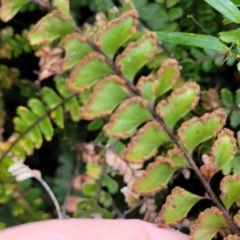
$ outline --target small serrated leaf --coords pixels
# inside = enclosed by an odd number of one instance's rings
[[[45,87],[42,89],[42,93],[43,99],[50,109],[51,109],[61,104],[62,100],[51,88]],[[61,106],[60,106],[55,109],[57,110],[52,111],[50,115],[59,128],[64,128],[63,110]]]
[[[224,89],[221,89],[220,95],[222,104],[224,105],[222,106],[229,107],[233,107],[235,105],[234,102],[234,98],[232,92],[227,89],[223,88]]]
[[[74,22],[68,16],[64,15],[60,12],[58,10],[54,10],[41,19],[28,34],[28,37],[32,45],[38,44],[42,44],[50,42],[58,38],[68,34],[74,32]]]
[[[240,190],[239,186],[240,182],[240,174],[233,174],[235,175],[230,175],[226,176],[221,180],[220,187],[221,192],[220,198],[224,204],[227,209],[229,209],[234,202],[239,199],[240,199]]]
[[[215,207],[211,207],[213,208],[207,209],[201,213],[200,214],[198,218],[192,226],[191,225],[190,231],[190,235],[191,239],[198,240],[211,240],[216,233],[222,228],[227,227],[228,225],[224,217],[222,212],[217,208]]]
[[[96,42],[97,46],[111,59],[112,59],[119,47],[123,45],[130,37],[132,35],[136,32],[136,30],[138,15],[136,11],[130,11],[123,14],[118,18],[111,21],[100,29],[97,35]]]
[[[145,64],[151,60],[155,53],[156,49],[157,41],[157,37],[155,33],[153,32],[148,32],[142,37],[137,41],[135,42],[130,43],[123,52],[122,54],[118,55],[117,59],[116,60],[116,66],[120,69],[123,74],[129,81],[133,81],[134,78],[136,74]]]
[[[63,71],[67,70],[71,68],[77,64],[81,59],[93,51],[92,47],[87,43],[87,39],[79,34],[77,33],[71,33],[73,34],[68,34],[63,40],[60,45],[65,51],[65,57],[63,60]]]
[[[174,173],[178,168],[179,167],[175,167],[173,162],[169,159],[164,158],[160,156],[156,158],[155,162],[149,164],[146,169],[142,176],[139,177],[134,181],[132,189],[134,193],[141,195],[152,195],[161,190],[166,188],[169,181]]]
[[[39,122],[39,126],[44,136],[47,141],[51,141],[52,138],[54,133],[54,130],[50,121],[47,115]],[[28,106],[30,107],[31,111],[39,117],[42,118],[42,116],[46,115],[46,110],[43,104],[37,99],[30,99],[28,102]]]
[[[178,135],[180,139],[181,142],[188,152],[192,152],[199,144],[213,137],[215,137],[225,124],[226,120],[226,115],[224,110],[223,109],[219,109],[214,111],[210,114],[208,113],[204,114],[201,118],[194,117],[188,121],[184,122],[178,130]]]
[[[200,200],[202,199],[202,197],[191,193],[179,187],[175,187],[167,198],[165,203],[159,213],[159,219],[162,219],[161,220],[158,225],[168,226],[172,224],[176,223],[186,217],[187,214],[194,205],[196,203]]]
[[[87,101],[81,109],[80,114],[81,112],[81,116],[83,119],[92,120],[98,117],[103,117],[111,114],[114,109],[127,98],[130,94],[130,92],[127,85],[126,85],[125,81],[116,75],[111,75],[102,79],[95,87],[93,92]]]
[[[157,97],[160,96],[170,90],[175,85],[177,81],[180,76],[180,73],[177,60],[171,59],[167,59],[162,65],[158,71],[157,72],[156,76],[156,80],[154,84],[155,92],[155,93]]]
[[[93,52],[84,57],[74,68],[70,75],[69,79],[67,81],[67,85],[70,90],[81,93],[91,88],[93,84],[94,84],[101,79],[106,76],[112,73],[113,73],[113,71],[111,67],[106,63],[104,56],[101,55],[95,52]]]
[[[173,128],[177,121],[182,118],[185,114],[194,109],[198,102],[199,101],[200,91],[199,85],[194,82],[188,82],[180,88],[178,88],[165,100],[160,101],[156,107],[156,111],[164,121],[165,123],[169,128]]]
[[[79,113],[80,106],[77,97],[71,97],[75,94],[67,88],[66,82],[66,78],[58,76],[55,80],[56,87],[61,96],[65,98],[71,98],[71,99],[67,101],[64,105],[65,110],[70,112],[71,117],[73,121],[77,121],[76,122],[80,120],[80,111]]]
[[[151,121],[147,123],[143,126],[143,127],[139,129],[134,137],[132,137],[124,152],[124,160],[130,163],[141,163],[149,159],[157,154],[157,149],[164,143],[170,141],[170,139],[168,135],[162,127],[155,121]]]
[[[128,137],[134,133],[139,125],[151,119],[152,119],[152,115],[148,109],[146,108],[148,104],[146,101],[139,97],[133,97],[131,98],[126,100],[119,106],[115,112],[111,117],[109,123],[105,125],[103,129],[107,136],[112,137],[121,138]]]

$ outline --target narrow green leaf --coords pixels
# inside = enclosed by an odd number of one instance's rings
[[[106,63],[105,58],[101,55],[95,52],[89,54],[85,57],[76,65],[74,69],[71,73],[70,77],[67,81],[67,85],[70,90],[81,93],[91,88],[93,84],[94,84],[101,79],[106,76],[112,73],[113,73],[113,71],[111,67]]]
[[[168,226],[172,224],[174,224],[178,222],[187,216],[187,214],[190,210],[198,201],[202,199],[202,197],[191,193],[179,187],[175,187],[167,198],[165,203],[162,207],[161,211],[159,213],[160,225]]]
[[[147,123],[144,126],[138,130],[135,136],[131,138],[131,140],[127,146],[126,150],[124,152],[124,158],[127,162],[134,163],[141,163],[149,159],[157,154],[157,151],[160,146],[165,143],[169,141],[170,141],[170,139],[168,135],[156,121],[151,121]]]
[[[111,137],[122,138],[128,137],[134,133],[139,125],[151,119],[152,119],[152,115],[148,109],[145,107],[149,104],[146,101],[139,97],[133,97],[129,99],[128,99],[119,106],[115,112],[111,117],[109,123],[105,125],[103,129],[107,136]]]
[[[146,169],[143,175],[143,176],[136,178],[136,179],[133,184],[133,190],[136,194],[143,195],[152,195],[161,190],[166,188],[169,181],[174,173],[178,168],[174,167],[173,163],[169,160],[166,159],[162,157],[158,157],[155,161],[154,163],[150,163]]]
[[[233,174],[235,175],[230,175],[226,176],[221,180],[220,187],[221,193],[220,198],[224,204],[227,209],[229,209],[234,202],[239,199],[240,199],[240,190],[239,186],[240,182],[240,174]]]
[[[130,11],[123,14],[118,18],[111,21],[100,29],[97,35],[96,43],[109,58],[113,59],[114,56],[119,47],[123,45],[131,36],[131,35],[135,33],[136,29],[138,15],[136,11]]]
[[[124,75],[129,81],[133,81],[134,78],[137,72],[148,62],[149,62],[154,55],[156,50],[157,40],[156,34],[153,32],[148,32],[142,37],[137,41],[129,44],[122,54],[117,56],[116,63],[117,67],[121,70]]]
[[[224,217],[222,212],[217,208],[215,207],[211,207],[213,208],[207,209],[201,213],[200,214],[198,218],[192,226],[191,225],[190,231],[190,235],[191,239],[198,240],[211,240],[216,233],[221,229],[228,226],[228,225]]]
[[[187,82],[183,87],[179,88],[172,92],[172,94],[165,100],[160,101],[156,107],[156,111],[161,117],[164,121],[168,127],[173,128],[177,121],[182,118],[185,114],[194,109],[198,102],[199,101],[200,91],[199,85],[194,82]]]
[[[228,0],[205,0],[205,1],[219,12],[225,17],[230,20],[236,23],[240,23],[240,12],[236,6],[234,5],[232,1]]]
[[[216,136],[221,129],[222,129],[224,125],[226,120],[226,116],[224,111],[223,109],[219,109],[209,114],[204,114],[201,118],[193,117],[191,120],[184,122],[178,130],[178,135],[179,137],[181,142],[188,152],[192,152],[199,144],[211,138]]]
[[[47,141],[51,141],[52,138],[54,134],[54,130],[50,121],[47,115],[46,114],[46,110],[43,104],[37,99],[30,99],[28,102],[28,106],[30,107],[31,111],[39,117],[46,115],[39,123],[39,126],[44,136]]]
[[[0,17],[3,22],[6,22],[12,19],[17,13],[21,8],[23,6],[30,1],[26,0],[2,0],[1,2],[0,13]]]
[[[85,104],[81,109],[81,117],[88,120],[91,120],[98,117],[103,117],[111,114],[114,109],[127,98],[130,94],[130,92],[124,80],[115,75],[110,75],[101,80],[96,86],[92,94]]]
[[[37,44],[41,44],[51,42],[56,39],[60,37],[64,36],[70,33],[74,32],[74,24],[70,18],[64,15],[60,12],[58,10],[54,10],[41,19],[34,27],[29,33],[28,36],[29,39],[31,44],[33,45]]]
[[[192,33],[172,32],[171,33],[167,32],[156,32],[158,37],[158,40],[162,42],[184,45],[194,47],[207,48],[219,51],[228,51],[228,47],[224,44],[217,38],[212,36],[197,34]]]

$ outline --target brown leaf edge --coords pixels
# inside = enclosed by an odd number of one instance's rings
[[[237,235],[229,235],[222,240],[240,240],[240,237]]]
[[[64,21],[71,21],[70,17],[64,14],[60,11],[56,9],[57,10],[54,10],[49,13],[39,20],[34,27],[28,34],[28,38],[30,39],[30,35],[36,33],[34,32],[38,31],[38,28],[40,28],[42,23],[43,22],[47,19],[50,19],[54,17],[58,17],[62,19]],[[45,40],[43,39],[42,41],[37,44],[43,44],[48,43],[48,41],[46,38]]]
[[[171,81],[171,85],[172,87],[176,84],[178,79],[179,79],[180,75],[179,66],[178,61],[177,61],[174,59],[167,59],[162,65],[157,72],[156,76],[155,87],[155,94],[157,90],[156,87],[156,86],[160,78],[168,67],[171,65],[173,66],[174,77],[173,77]]]
[[[194,117],[187,121],[183,123],[182,124],[179,129],[178,128],[177,135],[178,135],[180,140],[182,143],[185,142],[185,138],[183,134],[181,133],[183,132],[190,126],[198,122],[199,122],[203,125],[210,119],[216,117],[216,116],[220,117],[221,121],[221,123],[218,129],[217,128],[213,134],[213,137],[215,137],[225,124],[226,122],[226,114],[224,110],[222,109],[218,109],[210,113],[205,113],[202,117],[198,118],[199,117]]]
[[[153,81],[154,83],[155,79],[153,75],[149,75],[147,76],[142,76],[138,81],[136,87],[140,92],[143,97],[144,93],[142,89],[142,87],[143,87],[145,83],[152,83],[153,86]]]
[[[198,217],[198,218],[191,227],[190,230],[190,239],[193,240],[194,240],[194,233],[198,230],[202,223],[205,219],[207,217],[210,215],[214,214],[219,215],[219,216],[224,218],[223,214],[217,207],[207,208],[204,212],[201,212],[199,216]],[[222,226],[225,227],[227,226],[227,223],[226,222],[226,226]]]
[[[87,43],[87,41],[88,39],[84,36],[77,33],[73,33],[66,35],[66,36],[62,41],[60,44],[60,47],[64,49],[65,44],[72,40],[72,39],[77,40],[82,43],[86,43],[87,44],[91,47],[92,46]],[[67,55],[65,50],[65,56],[62,60],[63,62],[67,60],[68,59],[70,54],[68,52]],[[64,66],[62,70],[65,71],[69,69],[69,67]]]
[[[220,184],[221,195],[220,193],[220,198],[224,198],[227,197],[227,194],[225,190],[225,184],[229,182],[232,182],[240,180],[240,173],[237,174],[225,176],[221,181]]]
[[[105,57],[102,55],[96,52],[91,52],[93,53],[90,53],[77,63],[70,75],[70,76],[67,80],[67,86],[69,90],[76,92],[82,93],[87,90],[89,90],[92,86],[92,84],[90,84],[80,88],[75,86],[74,85],[75,78],[76,78],[80,70],[88,63],[93,60],[97,59],[100,61],[105,62]]]
[[[181,150],[175,146],[174,147],[174,148],[169,150],[167,153],[167,156],[166,157],[171,159],[172,162],[173,161],[175,165],[179,167],[185,167],[189,166],[189,164],[186,158]],[[181,165],[177,165],[179,164],[175,162],[174,161],[172,158],[175,156],[180,157],[185,157],[186,161],[186,165],[182,166],[184,165],[179,166]]]
[[[96,96],[98,95],[105,86],[107,83],[111,82],[115,82],[122,86],[124,88],[130,93],[130,92],[127,85],[123,79],[116,75],[109,75],[104,78],[98,83],[94,89],[93,93],[91,95],[88,99],[84,106],[80,109],[80,112],[81,118],[88,120],[92,120],[95,118],[100,117],[104,117],[111,114],[112,112],[112,110],[108,110],[104,111],[99,114],[93,114],[90,112],[88,112],[88,109],[94,101]]]
[[[148,102],[140,97],[133,97],[126,100],[121,104],[110,118],[109,123],[106,124],[103,128],[104,131],[107,136],[112,137],[121,138],[131,133],[128,131],[123,131],[123,132],[118,134],[114,133],[111,133],[111,129],[120,116],[122,112],[126,109],[131,105],[137,103],[139,103],[145,109],[147,108],[148,104]]]
[[[141,142],[141,139],[144,133],[149,129],[153,127],[157,130],[155,131],[159,131],[163,130],[163,129],[159,123],[155,121],[148,121],[144,126],[139,129],[134,137],[132,137],[126,148],[123,153],[124,159],[126,162],[131,163],[137,163],[139,162],[134,161],[130,161],[132,160],[128,158],[128,154],[132,152],[131,151],[140,140]],[[152,157],[156,156],[157,152],[157,148],[153,153],[143,157],[139,163],[142,163],[143,162],[151,158]]]
[[[218,137],[216,141],[214,143],[213,147],[211,149],[211,153],[210,153],[213,158],[215,158],[216,147],[217,148],[221,143],[222,139],[226,134],[231,140],[232,146],[235,146],[232,149],[231,153],[231,157],[234,157],[236,153],[237,148],[236,143],[236,139],[234,137],[234,133],[230,130],[226,128],[224,128],[218,135]]]
[[[170,96],[165,100],[160,101],[157,105],[156,107],[156,111],[160,116],[163,120],[165,116],[163,111],[161,109],[165,106],[166,106],[170,105],[171,101],[178,95],[183,94],[186,90],[187,92],[188,88],[193,88],[195,92],[195,98],[193,102],[192,102],[190,107],[192,111],[195,108],[198,103],[200,95],[200,88],[198,84],[194,82],[187,82],[183,87],[179,88],[178,88],[172,92]]]
[[[174,163],[170,159],[160,156],[158,156],[155,160],[154,162],[149,164],[146,169],[140,177],[136,178],[135,182],[133,183],[132,190],[134,193],[139,194],[143,196],[147,196],[152,195],[162,190],[167,188],[167,184],[163,184],[159,186],[152,190],[145,191],[144,193],[139,193],[136,186],[137,185],[151,173],[151,171],[160,165],[166,163],[164,164],[168,164],[171,168],[174,168],[175,167]]]
[[[240,228],[240,213],[237,213],[234,217],[234,223],[238,226],[236,227]],[[240,237],[239,238],[240,240]]]
[[[164,220],[164,215],[165,213],[168,209],[170,207],[174,209],[176,209],[177,206],[175,205],[173,205],[173,201],[176,195],[180,196],[183,195],[186,191],[186,190],[182,188],[177,186],[172,190],[170,195],[167,196],[166,200],[161,209],[158,215],[158,219],[159,219],[158,225],[159,227],[163,227],[170,226],[170,225],[180,221],[186,217],[188,215],[186,214],[181,216],[172,223],[166,223]]]
[[[138,23],[138,20],[139,16],[137,11],[136,10],[132,10],[124,13],[119,17],[109,22],[105,25],[99,29],[98,34],[97,32],[96,40],[95,44],[101,49],[102,49],[102,45],[101,40],[102,35],[108,30],[110,29],[119,23],[125,20],[129,17],[131,17],[133,18],[133,22],[132,29],[131,28],[130,33],[131,35],[135,33],[136,32],[136,28]]]
[[[138,47],[148,39],[151,38],[152,40],[152,44],[153,46],[151,51],[148,56],[148,58],[150,61],[153,57],[156,51],[157,45],[157,36],[155,32],[148,32],[138,40],[136,42],[132,42],[128,44],[128,45],[125,49],[116,59],[116,66],[120,69],[118,70],[123,71],[124,69],[124,65],[122,64],[121,63],[122,60],[130,54],[133,48],[137,48]]]

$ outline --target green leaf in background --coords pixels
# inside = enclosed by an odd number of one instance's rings
[[[240,12],[239,10],[234,4],[231,0],[205,0],[205,1],[219,12],[225,17],[230,20],[236,23],[240,23]]]
[[[98,188],[98,187],[97,183],[84,183],[82,189],[82,193],[83,193],[85,197],[92,197],[96,196]]]
[[[110,119],[109,123],[105,125],[103,129],[107,136],[111,137],[122,138],[128,137],[133,134],[136,130],[137,127],[143,123],[151,119],[152,119],[152,115],[148,109],[146,108],[148,104],[146,101],[139,97],[133,97],[129,99],[128,99],[119,106],[115,112],[110,118]]]
[[[13,18],[21,8],[22,7],[30,1],[27,0],[3,0],[1,1],[0,14],[0,18],[3,22],[7,22]]]
[[[190,230],[190,238],[196,240],[211,240],[216,233],[221,229],[228,226],[228,225],[224,217],[222,212],[217,208],[215,207],[211,207],[213,208],[207,209],[201,213],[200,214],[198,218],[191,227]]]
[[[233,30],[225,32],[221,32],[219,33],[219,37],[223,42],[230,43],[238,43],[240,39],[240,29],[235,29],[237,30]]]
[[[191,152],[201,143],[213,137],[215,137],[225,124],[226,120],[226,115],[223,109],[219,109],[215,111],[214,111],[210,114],[206,113],[200,118],[194,117],[188,121],[184,122],[178,130],[178,135],[180,139],[181,142],[186,149],[187,151]]]
[[[87,101],[80,111],[82,119],[93,120],[94,118],[103,117],[111,114],[115,108],[127,98],[130,94],[130,92],[127,85],[126,85],[125,81],[116,75],[109,75],[103,79],[96,85],[92,94]]]
[[[81,61],[79,61],[72,71],[68,80],[67,81],[67,85],[70,90],[81,93],[91,88],[93,84],[94,84],[101,79],[107,75],[108,75],[113,72],[112,68],[105,62],[105,58],[101,55],[95,52],[93,52],[84,57]]]
[[[128,11],[130,12],[123,13],[120,17],[115,19],[111,21],[107,24],[102,27],[97,34],[96,43],[101,50],[112,60],[114,56],[119,47],[123,45],[131,36],[133,34],[136,32],[137,21],[138,15],[136,11]]]
[[[202,199],[202,197],[191,193],[179,187],[175,187],[167,198],[165,203],[162,207],[159,213],[160,225],[168,226],[172,224],[176,223],[180,221],[187,216],[187,214],[190,210],[198,201]]]
[[[123,52],[122,54],[118,55],[117,59],[116,60],[116,66],[121,70],[123,74],[129,81],[133,81],[134,78],[136,74],[145,64],[151,60],[154,55],[156,50],[157,40],[156,34],[153,32],[148,32],[137,41],[135,42],[130,43]]]
[[[64,119],[62,106],[60,105],[62,101],[62,100],[51,88],[47,87],[43,87],[42,89],[42,93],[43,99],[49,108],[51,109],[59,105],[60,106],[55,109],[57,110],[52,111],[50,115],[52,119],[57,125],[60,128],[64,128]]]
[[[114,179],[109,176],[110,175],[105,174],[103,177],[102,182],[102,186],[107,188],[110,194],[116,194],[118,190],[118,184]]]
[[[174,166],[173,162],[167,159],[160,156],[156,158],[155,162],[149,164],[144,173],[143,176],[136,178],[133,185],[133,190],[136,194],[143,195],[152,195],[161,190],[167,188],[167,185],[169,181],[174,173],[178,168]]]
[[[58,76],[58,77],[55,78],[55,84],[58,91],[63,98],[67,98],[71,97],[71,99],[67,101],[64,105],[65,110],[69,112],[73,121],[77,121],[76,122],[80,120],[80,114],[79,110],[80,106],[77,97],[76,97],[72,97],[74,94],[74,93],[67,88],[66,82],[66,78]]]
[[[228,51],[228,47],[221,42],[218,38],[212,36],[197,34],[192,33],[172,32],[171,33],[167,32],[156,32],[158,37],[158,40],[164,43],[170,43],[184,45],[194,47],[207,48],[219,51]]]
[[[227,209],[229,209],[234,202],[239,199],[240,199],[240,190],[239,186],[240,182],[240,175],[239,173],[234,175],[229,175],[225,177],[221,180],[220,187],[221,193],[220,198],[224,204]]]
[[[188,82],[180,88],[178,88],[172,92],[172,94],[165,100],[160,101],[156,107],[156,111],[161,117],[169,128],[173,128],[177,121],[185,115],[190,111],[194,109],[198,103],[200,94],[200,89],[199,85],[194,82]]]
[[[171,140],[170,139],[168,135],[165,131],[156,121],[151,121],[147,123],[144,126],[138,130],[135,136],[131,138],[130,142],[129,142],[125,151],[124,152],[124,160],[130,163],[141,163],[149,159],[157,154],[157,150],[162,144],[167,142]]]
[[[51,42],[56,39],[60,37],[64,36],[70,33],[74,32],[74,24],[70,18],[64,15],[60,12],[58,10],[54,10],[41,19],[34,27],[29,33],[28,36],[29,39],[31,44],[33,45],[37,44],[41,44]]]

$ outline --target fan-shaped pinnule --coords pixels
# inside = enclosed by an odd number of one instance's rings
[[[140,195],[153,195],[163,189],[167,188],[168,183],[175,171],[177,171],[179,168],[175,166],[171,159],[160,156],[159,155],[154,162],[149,164],[146,169],[142,176],[141,176],[137,178],[136,179],[133,184],[133,192]]]
[[[110,115],[117,106],[123,102],[126,98],[130,96],[130,91],[127,85],[123,79],[116,75],[109,75],[101,80],[95,87],[92,94],[91,95],[80,111],[81,116],[83,119],[92,120],[96,118],[103,117]]]
[[[148,160],[152,157],[154,157],[157,153],[158,148],[163,144],[170,141],[170,138],[166,132],[157,121],[149,121],[142,127],[138,130],[136,134],[132,137],[125,150],[123,155],[125,160],[130,163],[143,163],[143,162]]]
[[[99,30],[96,37],[96,44],[103,52],[107,56],[112,60],[114,56],[117,51],[136,31],[136,29],[138,21],[138,15],[137,11],[133,10],[124,13],[119,17],[111,21],[99,29]]]
[[[202,199],[202,197],[191,193],[182,188],[178,187],[175,187],[167,198],[159,213],[159,218],[160,220],[158,224],[161,227],[165,226],[163,227],[169,226],[178,222],[185,218],[190,210],[198,201]]]
[[[77,64],[74,68],[70,75],[69,79],[67,81],[67,85],[69,89],[75,92],[83,93],[85,91],[90,89],[93,85],[104,77],[114,72],[107,62],[106,61],[104,56],[96,52],[92,52],[86,56],[80,61]]]
[[[145,64],[151,60],[156,52],[157,44],[157,37],[156,33],[152,32],[147,32],[147,33],[140,38],[140,39],[135,42],[130,42],[121,54],[117,56],[115,63],[122,73],[129,81],[133,81],[134,78],[137,73]]]
[[[215,234],[221,229],[227,227],[228,227],[228,225],[224,217],[222,212],[217,207],[207,208],[204,212],[201,212],[197,219],[191,227],[190,230],[190,239],[197,240],[207,240],[212,239]]]
[[[110,122],[105,125],[103,129],[105,133],[108,137],[123,138],[127,138],[133,135],[135,132],[138,126],[139,126],[143,123],[152,119],[153,117],[150,111],[147,107],[148,106],[148,102],[140,97],[133,97],[124,101],[116,110],[111,116],[109,121]]]
[[[202,116],[203,117],[197,118],[199,117],[194,117],[187,121],[183,123],[179,129],[178,128],[177,134],[179,138],[181,143],[185,148],[188,152],[192,153],[195,148],[201,143],[211,138],[216,136],[223,127],[225,125],[226,119],[226,115],[224,110],[222,109],[217,109],[211,113],[207,113]]]
[[[160,101],[157,105],[156,107],[156,111],[164,121],[166,125],[170,128],[173,128],[174,126],[177,122],[179,120],[190,111],[194,109],[198,103],[200,94],[200,89],[199,85],[194,82],[188,82],[185,84],[180,88],[178,88],[172,92],[170,96],[165,100]]]

